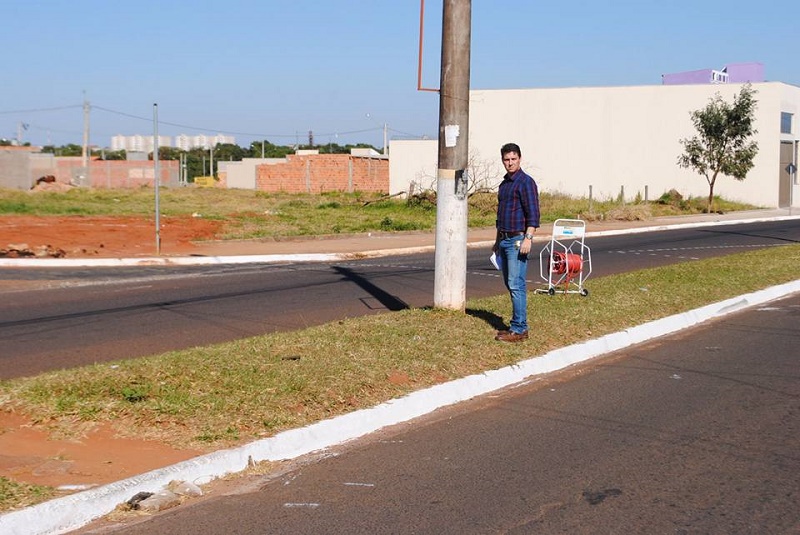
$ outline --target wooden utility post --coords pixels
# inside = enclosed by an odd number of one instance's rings
[[[471,23],[471,0],[444,0],[443,10],[439,126],[436,235],[435,244],[434,307],[465,310],[467,232],[467,172],[468,150]]]

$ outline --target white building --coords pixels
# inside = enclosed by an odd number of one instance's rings
[[[680,140],[696,134],[689,112],[703,108],[717,92],[730,103],[743,84],[696,84],[620,87],[558,88],[503,90],[474,90],[470,92],[470,160],[488,167],[497,162],[496,186],[502,178],[499,150],[505,142],[515,142],[521,146],[523,168],[535,177],[541,190],[587,198],[591,189],[594,199],[617,198],[622,192],[629,201],[639,195],[654,199],[673,188],[685,196],[708,196],[708,185],[705,178],[691,170],[678,168],[677,161],[683,150]],[[797,183],[797,172],[790,176],[791,164],[797,167],[800,136],[800,87],[777,82],[752,83],[756,92],[755,135],[759,148],[754,167],[743,182],[723,175],[718,177],[714,192],[725,198],[767,207],[800,206],[800,188]],[[437,141],[391,141],[390,193],[406,192],[411,181],[421,185],[436,175]]]
[[[218,144],[235,144],[235,138],[232,136],[227,136],[220,134],[213,136],[208,136],[203,134],[191,136],[185,134],[181,134],[175,137],[175,146],[180,149],[187,151],[194,148],[202,148],[207,149],[214,147]]]
[[[175,147],[185,151],[195,148],[201,148],[208,149],[219,144],[235,144],[235,138],[231,136],[226,136],[219,134],[214,136],[200,135],[189,136],[185,134],[181,134],[175,137]],[[132,135],[128,136],[118,135],[111,138],[111,150],[118,150],[135,151],[148,153],[153,151],[153,135]],[[159,147],[173,147],[173,142],[171,136],[159,136]]]
[[[149,153],[153,151],[153,136],[139,135],[134,135],[128,136],[118,135],[111,138],[111,149],[115,151],[124,150],[130,152],[142,152]],[[159,147],[168,147],[172,146],[172,139],[168,136],[159,136]]]

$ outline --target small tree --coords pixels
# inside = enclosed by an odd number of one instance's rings
[[[468,156],[467,169],[466,168],[468,178],[467,187],[467,192],[470,197],[477,193],[496,191],[499,183],[505,172],[501,167],[499,158],[488,160],[482,159],[479,154],[470,152]],[[435,191],[437,178],[433,175],[424,171],[416,177],[415,185],[424,190],[430,190]]]
[[[692,121],[699,135],[680,141],[686,151],[678,159],[678,165],[683,168],[691,168],[705,177],[709,185],[708,212],[712,212],[715,182],[720,173],[741,181],[752,168],[754,159],[758,151],[758,144],[750,138],[758,132],[754,129],[754,114],[757,102],[754,98],[755,92],[747,83],[735,97],[732,104],[726,103],[718,93],[713,97],[705,108],[691,112]]]

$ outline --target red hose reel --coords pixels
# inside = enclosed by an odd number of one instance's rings
[[[592,265],[590,249],[584,242],[586,224],[583,220],[575,219],[557,219],[553,225],[553,231],[551,239],[540,251],[540,275],[547,284],[547,289],[537,289],[536,293],[546,293],[550,295],[555,295],[556,291],[566,293],[576,293],[586,297],[589,292],[584,286],[584,282],[592,272]]]
[[[573,275],[581,272],[583,263],[583,259],[581,255],[573,253],[565,253],[558,251],[553,251],[551,258],[551,272],[554,274],[568,274]]]

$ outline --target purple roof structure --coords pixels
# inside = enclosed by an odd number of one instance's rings
[[[763,64],[754,62],[750,63],[737,63],[725,65],[722,69],[718,70],[712,69],[705,69],[667,74],[662,74],[662,85],[730,83],[761,82],[765,81]]]

